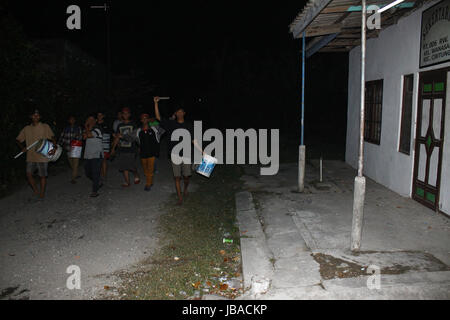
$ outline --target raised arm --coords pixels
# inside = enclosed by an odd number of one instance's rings
[[[159,101],[159,97],[155,96],[157,97],[154,97],[154,101],[155,115],[156,119],[161,122],[161,118],[159,110],[159,104],[158,106]]]

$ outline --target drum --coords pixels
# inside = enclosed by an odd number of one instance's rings
[[[38,153],[53,162],[58,160],[62,152],[62,147],[58,145],[56,147],[56,151],[53,155],[49,155],[49,152],[55,148],[54,144],[50,141],[46,139],[41,139],[36,148],[36,153]]]
[[[82,150],[82,141],[78,140],[72,140],[70,146],[71,144],[71,146],[69,154],[69,158],[81,158]]]
[[[206,154],[205,153],[202,159],[202,163],[199,166],[196,171],[197,173],[209,178],[214,168],[218,161],[217,159],[213,157]]]

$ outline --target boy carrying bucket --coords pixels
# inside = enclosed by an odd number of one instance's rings
[[[178,129],[183,129],[188,131],[191,137],[193,137],[193,125],[189,122],[185,121],[185,117],[186,113],[183,107],[178,106],[172,116],[169,120],[161,120],[158,103],[159,103],[159,97],[154,97],[155,116],[158,121],[160,121],[161,125],[168,133],[168,155],[171,161],[177,194],[178,198],[177,205],[182,205],[183,201],[183,197],[186,198],[188,194],[188,188],[190,176],[192,175],[191,164],[191,154],[180,154],[182,155],[172,154],[173,149],[177,143],[176,141],[172,141],[171,138],[173,132]],[[197,150],[203,153],[203,152],[195,139],[192,139],[192,143]],[[181,192],[181,180],[183,176],[184,187],[183,196]],[[175,159],[179,160],[177,164],[172,160]]]
[[[43,199],[45,196],[45,191],[48,173],[48,163],[49,159],[39,154],[32,148],[27,151],[27,147],[39,140],[44,139],[50,140],[56,148],[56,143],[53,132],[49,126],[40,122],[40,114],[38,110],[34,110],[32,114],[30,114],[31,124],[23,128],[15,140],[22,152],[26,152],[27,156],[26,161],[26,171],[27,179],[32,188],[35,195],[39,195],[39,199]],[[37,170],[40,178],[40,193],[38,190],[32,174]],[[54,149],[49,152],[49,155],[53,155],[56,150]],[[26,146],[22,145],[25,141]]]

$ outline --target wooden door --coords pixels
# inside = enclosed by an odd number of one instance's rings
[[[415,147],[415,158],[413,188],[412,194],[414,199],[434,210],[438,210],[442,161],[442,152],[444,136],[444,121],[446,100],[447,74],[448,69],[442,69],[433,71],[421,73],[419,83],[419,95],[416,134]]]

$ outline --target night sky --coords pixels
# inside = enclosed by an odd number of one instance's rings
[[[305,1],[136,1],[117,1],[111,1],[111,44],[112,72],[116,75],[136,72],[149,83],[156,85],[159,91],[155,94],[168,95],[190,101],[194,98],[202,97],[205,104],[195,115],[213,126],[228,128],[238,127],[279,128],[298,137],[300,125],[301,70],[300,59],[301,44],[288,31],[288,26],[304,6]],[[16,1],[6,1],[6,7],[23,26],[26,33],[30,38],[66,38],[99,60],[106,61],[106,15],[102,9],[90,9],[90,5],[103,5],[104,1]],[[338,137],[343,146],[345,138],[348,58],[346,54],[317,54],[307,61],[306,130],[309,137],[325,136]],[[82,10],[82,31],[68,31],[66,27],[66,7],[71,4],[78,4]],[[151,108],[151,101],[141,102]]]
[[[111,50],[113,62],[113,72],[122,73],[134,68],[144,68],[149,77],[156,80],[172,76],[170,65],[176,66],[174,69],[181,73],[180,69],[206,59],[216,51],[223,50],[225,45],[229,51],[256,51],[261,52],[285,50],[296,50],[298,44],[288,32],[288,26],[304,5],[304,1],[293,1],[280,4],[274,1],[261,3],[254,1],[109,1],[111,8]],[[7,6],[24,26],[27,33],[32,37],[50,38],[55,37],[64,37],[78,44],[86,51],[105,61],[105,47],[106,27],[105,12],[101,9],[90,8],[91,5],[103,5],[104,1],[50,1],[8,1]],[[69,4],[78,4],[82,10],[82,30],[68,31],[65,25],[67,16],[66,9]]]

